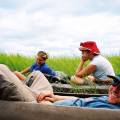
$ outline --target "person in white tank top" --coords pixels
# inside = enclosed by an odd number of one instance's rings
[[[80,46],[79,50],[82,52],[82,56],[81,61],[76,71],[75,75],[71,77],[71,81],[77,84],[84,84],[85,82],[84,76],[85,77],[87,76],[89,80],[90,80],[97,83],[111,83],[112,81],[111,79],[106,76],[109,75],[115,76],[115,74],[112,66],[110,62],[104,57],[100,55],[100,52],[95,42],[93,41],[86,41],[88,42],[81,43]],[[86,61],[87,61],[90,60],[90,62],[85,68],[84,65]]]

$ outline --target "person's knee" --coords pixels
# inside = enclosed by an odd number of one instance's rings
[[[35,79],[42,78],[40,77],[45,78],[44,74],[42,72],[38,71],[34,71],[26,78],[29,79],[32,77]]]
[[[0,65],[0,69],[1,71],[6,70],[8,70],[9,69],[7,65],[1,64]]]
[[[43,76],[45,75],[41,72],[39,71],[35,71],[32,73],[36,76],[41,75],[39,76]]]
[[[87,77],[88,79],[89,80],[91,81],[94,82],[96,81],[96,78],[90,75]]]
[[[0,64],[0,68],[8,69],[7,65],[3,64]]]
[[[79,78],[75,76],[72,76],[70,80],[72,82],[76,84],[84,84],[84,79],[83,78]]]

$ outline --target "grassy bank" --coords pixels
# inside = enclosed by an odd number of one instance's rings
[[[63,71],[67,74],[71,76],[72,75],[74,74],[77,67],[80,61],[80,58],[78,57],[60,57],[58,58],[50,58],[47,60],[47,64],[52,68],[55,70]],[[20,71],[29,66],[33,64],[35,60],[34,57],[28,57],[20,55],[4,54],[0,54],[0,64],[5,64],[13,71]],[[112,64],[116,74],[120,73],[120,56],[113,56],[111,57],[107,57],[108,59]],[[83,89],[79,89],[79,87],[72,85],[72,90],[71,88],[69,92],[73,92],[78,93],[82,92],[93,93],[100,93],[95,89],[97,88],[92,88],[86,91],[83,87]],[[64,92],[66,91],[61,89],[59,90],[55,89],[56,93],[57,92],[65,91]],[[88,64],[87,62],[86,64]]]
[[[78,64],[79,64],[80,58],[78,57],[73,58],[71,57],[72,58],[68,57],[61,57],[57,58],[50,58],[47,60],[47,64],[55,70],[63,71],[69,75],[73,75]],[[5,64],[10,67],[10,69],[14,71],[16,70],[20,71],[25,68],[31,65],[34,61],[34,57],[28,57],[20,55],[4,54],[0,54],[0,64]],[[116,74],[120,73],[120,56],[113,56],[111,57],[107,57],[108,59],[112,64]]]

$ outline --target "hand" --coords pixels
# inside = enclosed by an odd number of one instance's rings
[[[23,81],[26,80],[26,77],[19,72],[17,71],[14,72],[14,73],[19,79]]]
[[[55,102],[56,99],[54,94],[50,92],[43,92],[39,94],[36,98],[37,102],[40,103],[38,102],[46,101]]]
[[[86,57],[82,56],[81,61],[84,62],[88,60]]]

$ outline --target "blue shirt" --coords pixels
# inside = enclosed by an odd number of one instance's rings
[[[47,74],[53,76],[55,76],[55,72],[46,64],[45,63],[40,65],[36,63],[35,63],[31,66],[30,71],[30,72],[37,71],[37,70],[42,72],[43,74]]]
[[[107,102],[108,96],[104,96],[100,97],[96,97],[84,98],[76,98],[71,100],[67,99],[69,100],[64,100],[58,101],[54,103],[53,104],[57,106],[76,106],[80,107],[95,108],[101,108],[116,109],[120,109],[120,104],[111,104]]]

